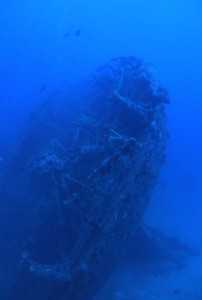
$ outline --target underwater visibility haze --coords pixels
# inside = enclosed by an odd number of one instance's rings
[[[112,0],[108,1],[76,0],[47,0],[25,1],[1,0],[0,19],[0,232],[0,300],[115,300],[119,299],[132,300],[198,300],[202,299],[202,130],[202,4],[197,0],[164,0]]]

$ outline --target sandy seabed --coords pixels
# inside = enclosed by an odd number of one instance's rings
[[[166,261],[156,262],[148,262],[147,264],[139,262],[139,264],[130,263],[121,267],[115,271],[99,295],[93,300],[202,300],[202,254],[192,257],[186,260],[186,264],[184,268],[180,268],[171,262]]]

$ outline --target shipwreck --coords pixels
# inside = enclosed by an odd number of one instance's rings
[[[165,160],[165,152],[167,137],[165,106],[170,100],[167,92],[150,66],[135,57],[119,57],[112,60],[107,64],[99,68],[67,95],[58,91],[45,101],[31,117],[27,132],[3,181],[4,192],[10,200],[14,211],[14,218],[18,214],[18,220],[10,237],[16,249],[13,261],[13,269],[8,299],[17,300],[90,300],[94,297],[124,254],[131,240],[135,241],[136,230],[142,219],[158,177],[161,166]]]

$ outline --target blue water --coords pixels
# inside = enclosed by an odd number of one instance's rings
[[[150,205],[145,216],[147,222],[198,247],[202,245],[202,129],[202,38],[202,3],[197,0],[140,0],[105,0],[101,1],[83,0],[37,0],[33,1],[27,0],[1,0],[0,21],[0,176],[6,172],[6,161],[15,151],[21,137],[21,130],[25,127],[30,114],[42,101],[56,90],[72,86],[81,79],[87,76],[100,65],[108,62],[112,57],[134,55],[153,65],[157,69],[161,80],[168,90],[171,97],[171,104],[167,107],[168,123],[170,138],[168,142],[166,162],[162,169],[160,177]]]

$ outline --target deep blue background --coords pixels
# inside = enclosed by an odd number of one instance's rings
[[[197,243],[202,243],[202,129],[202,25],[202,5],[200,0],[146,0],[104,0],[100,1],[86,0],[34,0],[1,0],[0,7],[0,160],[1,172],[3,172],[3,161],[7,159],[6,153],[14,150],[15,144],[20,137],[21,129],[32,110],[46,97],[56,90],[72,85],[90,73],[101,64],[109,61],[112,57],[126,55],[135,55],[154,65],[160,75],[161,80],[170,92],[172,102],[168,109],[169,129],[171,137],[168,144],[167,161],[162,170],[161,176],[146,217],[150,223]]]

